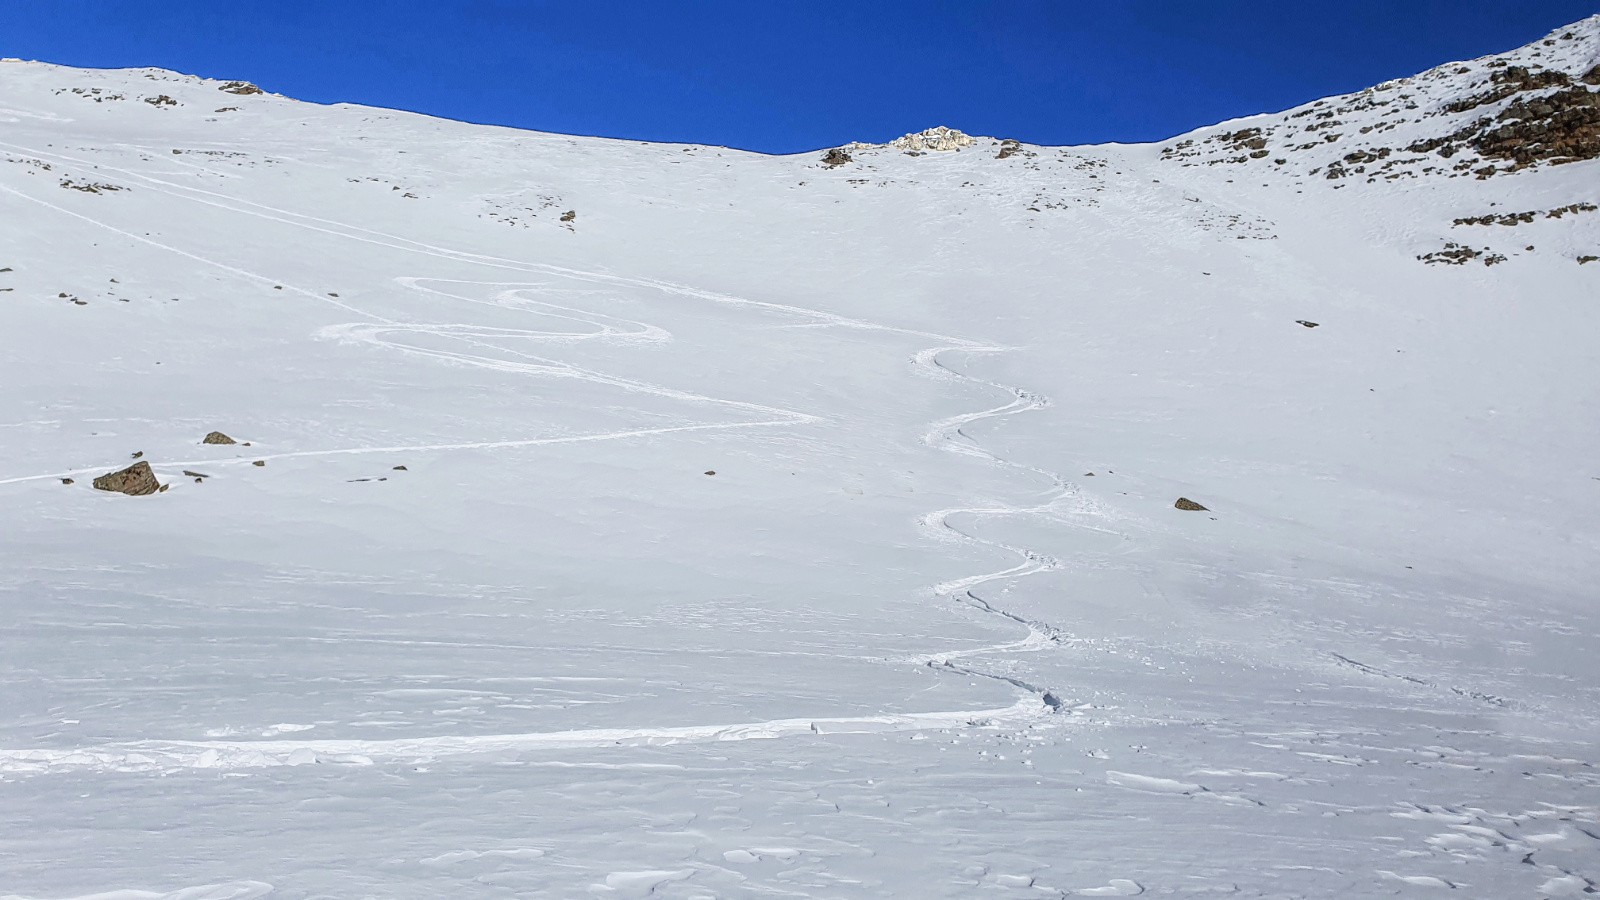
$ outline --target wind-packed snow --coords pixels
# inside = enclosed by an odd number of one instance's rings
[[[1600,891],[1600,353],[1600,161],[1459,162],[1381,148],[1461,131],[1471,118],[1403,119],[1404,106],[1336,98],[1343,143],[1273,162],[1312,117],[1260,116],[1157,145],[1047,148],[983,138],[943,153],[852,145],[850,162],[517,132],[352,106],[321,106],[159,70],[92,71],[15,61],[0,64],[0,772],[0,898],[118,898],[1382,896],[1559,897]],[[1498,60],[1561,72],[1573,91],[1600,58],[1600,17]],[[1492,58],[1395,84],[1437,108],[1482,93]],[[91,484],[139,459],[169,489],[128,497]]]

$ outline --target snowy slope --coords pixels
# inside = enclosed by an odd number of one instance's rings
[[[1600,16],[1517,51],[1151,145],[1051,148],[946,136],[788,157],[508,131],[352,106],[322,106],[159,70],[88,71],[14,60],[0,63],[0,603],[1,897],[1132,896],[1567,896],[1600,889],[1600,609],[1600,361],[1600,165],[1589,152]],[[169,489],[135,498],[91,487],[138,456]]]

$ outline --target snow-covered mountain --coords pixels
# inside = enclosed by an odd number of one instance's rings
[[[1600,890],[1600,376],[1600,16],[1528,47],[1147,146],[1044,147],[944,130],[790,157],[521,132],[353,106],[308,105],[252,86],[149,70],[91,71],[21,61],[0,62],[0,599],[1,897],[1118,896],[1565,896]],[[130,465],[134,497],[93,486]]]

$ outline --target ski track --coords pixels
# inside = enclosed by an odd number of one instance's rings
[[[923,515],[918,524],[935,537],[951,537],[1018,556],[1022,561],[1009,568],[934,585],[934,594],[967,604],[991,616],[1004,618],[1027,628],[1027,635],[1018,641],[916,657],[912,660],[932,668],[1003,681],[1034,694],[1052,711],[1059,711],[1063,704],[1054,691],[1005,676],[971,668],[956,661],[986,655],[1040,651],[1059,645],[1065,637],[1054,627],[996,607],[975,592],[979,586],[998,581],[1011,581],[1064,568],[1058,559],[1024,548],[980,537],[955,527],[949,519],[957,514],[981,518],[1028,516],[1050,516],[1059,502],[1075,495],[1072,486],[1056,473],[1003,458],[980,445],[962,430],[970,424],[1045,408],[1049,399],[1020,388],[971,376],[944,365],[939,358],[944,352],[997,353],[1010,349],[962,341],[951,345],[929,348],[917,353],[913,359],[923,372],[933,377],[968,383],[1012,394],[1013,400],[991,409],[961,414],[934,422],[921,438],[923,443],[1046,480],[1048,486],[1043,503],[1027,507],[1004,505],[942,509]]]
[[[1056,473],[1008,460],[982,447],[962,430],[966,425],[1045,408],[1049,401],[1041,395],[953,370],[938,358],[946,352],[1001,353],[1012,348],[709,291],[661,280],[574,269],[452,250],[353,225],[263,205],[116,167],[2,142],[0,148],[126,175],[170,196],[350,240],[480,266],[637,288],[807,320],[782,327],[857,329],[933,339],[942,343],[914,354],[913,362],[924,375],[1012,394],[1006,404],[937,421],[919,438],[924,444],[1046,480],[1045,501],[1025,508],[1003,504],[942,509],[922,516],[918,526],[934,539],[955,539],[1020,557],[1015,566],[934,585],[932,593],[1024,627],[1028,633],[1018,640],[897,660],[1008,684],[1021,695],[1013,706],[997,709],[833,718],[783,719],[742,724],[600,729],[485,736],[441,736],[384,740],[140,741],[92,748],[0,750],[0,774],[32,774],[73,770],[138,771],[254,768],[328,762],[361,765],[537,750],[648,746],[817,735],[912,731],[981,726],[1029,727],[1064,709],[1053,690],[958,662],[977,657],[1043,651],[1060,645],[1066,638],[1053,627],[998,608],[974,592],[979,586],[1060,570],[1061,561],[1025,548],[975,536],[951,524],[951,517],[1053,516],[1056,504],[1075,495],[1071,486]],[[756,415],[755,421],[694,423],[591,434],[495,441],[338,448],[164,463],[162,467],[243,464],[256,460],[448,450],[499,450],[558,444],[629,439],[688,432],[802,425],[824,421],[813,414],[702,395],[603,373],[489,343],[509,339],[568,344],[584,341],[664,342],[672,339],[666,329],[554,304],[526,296],[541,286],[524,282],[398,277],[398,285],[458,302],[517,308],[584,329],[561,331],[399,322],[319,293],[166,245],[2,185],[0,191],[136,241],[238,276],[341,308],[368,321],[325,326],[316,338],[372,346],[497,372],[577,379],[702,406],[717,406]],[[428,335],[495,352],[496,357],[406,344],[405,335]],[[490,301],[445,291],[429,284],[503,288]],[[0,479],[6,485],[101,471],[97,468]]]
[[[782,738],[803,735],[865,734],[973,727],[1023,727],[1039,718],[1039,704],[1031,697],[1021,697],[1009,707],[977,711],[956,711],[831,718],[796,718],[727,725],[701,725],[647,728],[608,728],[520,734],[422,737],[384,740],[332,739],[233,741],[139,741],[81,749],[0,750],[0,773],[14,775],[81,770],[125,772],[167,772],[188,769],[250,769],[321,763],[363,766],[382,764],[412,764],[493,754],[508,755],[531,751],[663,746]]]

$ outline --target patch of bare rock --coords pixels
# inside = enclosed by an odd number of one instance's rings
[[[939,152],[956,151],[974,144],[976,139],[958,130],[942,126],[937,126],[920,132],[908,134],[889,143],[891,147],[909,152]]]
[[[852,158],[850,154],[842,148],[832,148],[825,152],[822,161],[823,165],[831,168],[843,165],[851,162]]]
[[[1506,257],[1501,254],[1473,248],[1454,242],[1447,242],[1444,249],[1417,256],[1417,259],[1427,264],[1463,265],[1473,260],[1481,260],[1485,266],[1492,266],[1506,261]]]
[[[148,462],[140,461],[126,468],[94,478],[93,487],[98,490],[123,493],[132,496],[141,496],[153,494],[166,489],[159,483]]]

